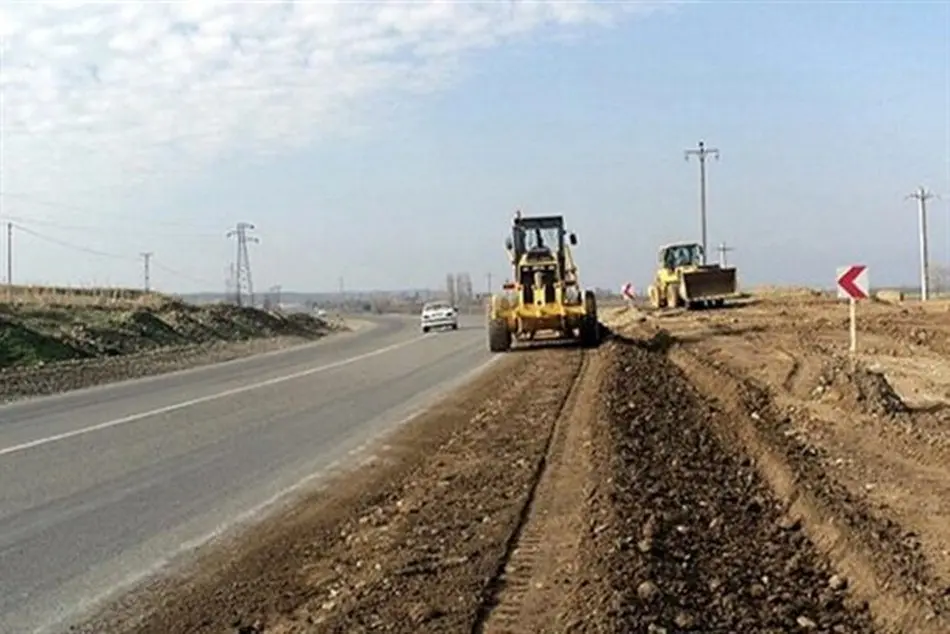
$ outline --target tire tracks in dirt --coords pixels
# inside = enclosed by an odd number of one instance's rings
[[[580,606],[565,600],[565,590],[569,595],[580,568],[580,548],[587,528],[585,506],[592,483],[591,446],[590,436],[603,363],[603,356],[589,352],[554,427],[549,445],[522,513],[523,520],[515,530],[505,556],[489,585],[487,594],[472,629],[473,634],[535,634],[565,631],[565,624]]]

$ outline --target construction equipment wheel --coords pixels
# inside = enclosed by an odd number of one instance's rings
[[[652,285],[648,289],[648,293],[650,306],[654,309],[658,309],[663,307],[663,302],[660,295],[658,288]]]
[[[489,321],[488,332],[489,351],[494,352],[506,352],[510,350],[512,341],[511,334],[508,329],[507,322],[503,319],[494,319]]]
[[[580,333],[581,345],[585,347],[595,347],[599,345],[600,341],[600,326],[597,312],[596,297],[592,291],[585,291],[584,295],[585,313],[580,325]]]
[[[669,284],[666,289],[666,305],[670,308],[675,308],[679,306],[681,302],[678,292],[678,284]]]

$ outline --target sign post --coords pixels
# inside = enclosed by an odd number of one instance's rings
[[[868,299],[869,295],[868,273],[866,265],[857,264],[837,268],[836,277],[838,299],[849,299],[849,316],[850,352],[855,353],[857,349],[856,306],[858,300]]]

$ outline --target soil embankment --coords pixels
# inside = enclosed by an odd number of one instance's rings
[[[0,304],[0,399],[7,400],[18,397],[52,393],[223,361],[318,339],[341,327],[306,314],[281,314],[252,308],[221,304],[197,306],[157,295],[143,295],[128,299],[96,302],[82,296],[50,295],[39,301]]]

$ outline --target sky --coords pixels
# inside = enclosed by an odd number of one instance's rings
[[[950,266],[950,2],[632,2],[543,0],[463,2],[15,2],[0,4],[0,221],[13,223],[13,282],[140,287],[144,252],[151,252],[151,286],[169,292],[223,291],[236,246],[226,233],[239,221],[255,225],[249,254],[256,290],[336,291],[342,278],[346,289],[441,288],[447,273],[467,272],[477,291],[511,273],[503,246],[515,208],[527,214],[562,214],[579,243],[575,250],[583,285],[617,289],[630,281],[642,292],[652,273],[659,244],[699,238],[699,163],[683,156],[702,139],[721,156],[707,163],[710,257],[724,241],[743,285],[802,284],[832,287],[837,266],[867,263],[872,286],[911,283],[919,276],[917,213],[909,194],[921,184],[943,197],[928,203],[932,266]],[[6,243],[0,244],[0,271],[5,281]]]

